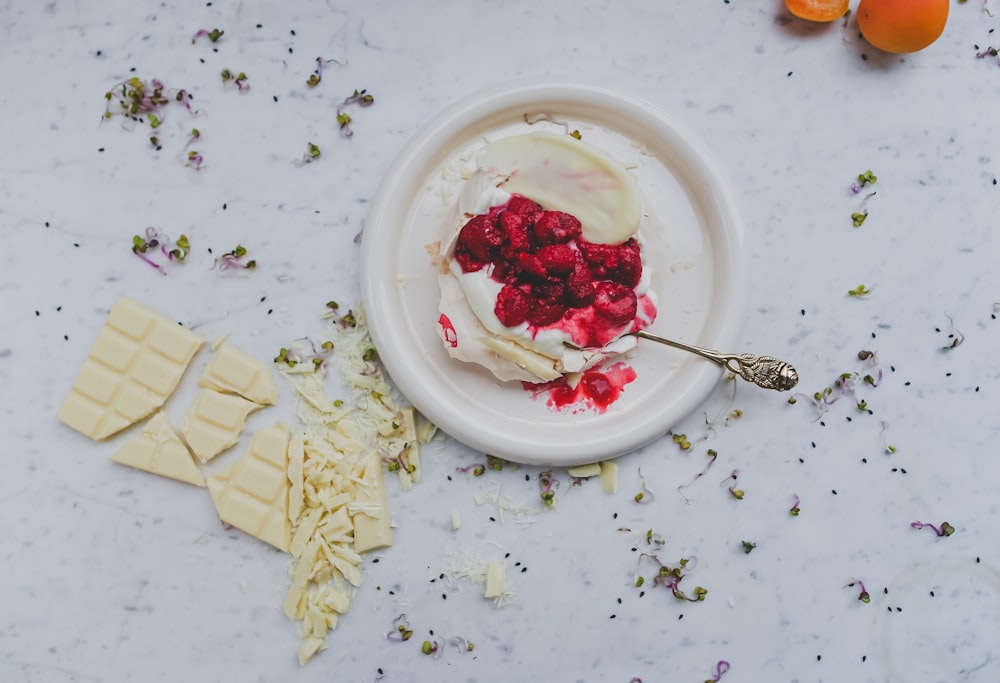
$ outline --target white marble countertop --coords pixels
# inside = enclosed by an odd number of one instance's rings
[[[7,681],[425,681],[430,680],[705,681],[725,659],[724,681],[984,682],[1000,680],[1000,578],[996,396],[1000,389],[996,214],[1000,198],[1000,67],[975,53],[1000,42],[989,2],[954,3],[944,36],[922,53],[892,57],[864,44],[852,18],[821,27],[792,20],[778,0],[674,2],[275,2],[217,0],[196,4],[12,0],[0,7],[0,237],[0,374],[4,444],[0,472],[0,679]],[[248,536],[222,528],[204,491],[110,463],[120,439],[96,444],[58,423],[54,416],[113,301],[126,294],[213,339],[222,335],[265,361],[278,347],[318,329],[317,305],[359,297],[356,237],[384,172],[408,140],[449,103],[481,88],[518,77],[581,76],[642,96],[699,134],[727,176],[744,219],[752,272],[743,348],[787,358],[797,366],[804,395],[792,406],[783,395],[725,384],[674,430],[695,442],[685,453],[667,437],[620,459],[620,492],[607,496],[594,481],[575,488],[558,468],[557,508],[542,507],[534,466],[470,477],[455,471],[483,457],[441,434],[425,449],[424,480],[408,492],[391,489],[397,544],[366,559],[364,584],[323,653],[300,670],[296,626],[281,613],[289,558]],[[101,121],[105,91],[128,77],[156,78],[194,94],[204,168],[186,168],[180,153],[192,123],[178,106],[164,122],[156,152],[145,129]],[[463,550],[506,560],[516,596],[498,609],[474,585],[437,580],[448,556]],[[649,530],[663,539],[660,559],[698,558],[685,587],[707,587],[705,602],[681,603],[662,587],[633,585]],[[129,253],[130,237],[150,225],[191,236],[192,258],[163,277]],[[855,400],[845,396],[820,414],[810,397],[844,374],[873,372],[856,358],[861,349],[876,351],[883,379],[876,388],[857,381]],[[496,484],[509,499],[535,509],[523,525],[473,501],[477,491]],[[335,105],[356,88],[368,88],[376,104],[354,113],[353,139],[338,136]],[[260,267],[243,277],[211,271],[212,255],[244,243]],[[868,192],[852,196],[848,186],[866,168],[879,177],[863,226],[851,225]],[[279,405],[252,416],[246,435],[278,419],[294,420],[293,401],[285,392]],[[474,641],[472,653],[448,645],[439,659],[420,653],[423,639]],[[415,635],[396,644],[383,637],[404,612]],[[223,67],[249,75],[248,93],[220,83]],[[317,56],[331,59],[316,90],[304,85]],[[310,140],[323,148],[319,163],[294,167]],[[910,524],[947,520],[956,530],[947,538]],[[224,29],[219,43],[190,42],[197,29]],[[678,490],[705,469],[709,447],[719,454],[707,475]],[[727,491],[736,469],[742,501]],[[861,283],[872,291],[864,299],[847,295]],[[462,528],[451,530],[451,510],[462,512]],[[654,495],[637,505],[643,480]],[[860,602],[858,580],[872,597]]]

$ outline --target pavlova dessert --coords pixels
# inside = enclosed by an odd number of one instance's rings
[[[656,301],[642,253],[642,201],[635,180],[623,166],[604,151],[566,134],[541,131],[494,140],[486,146],[445,225],[440,247],[440,334],[451,357],[485,366],[501,381],[546,382],[574,375],[614,357],[629,353],[638,344],[634,333],[649,326],[656,317]]]

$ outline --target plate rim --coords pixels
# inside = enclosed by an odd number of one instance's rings
[[[414,368],[381,350],[392,347],[391,322],[382,314],[388,288],[379,284],[386,274],[370,273],[382,256],[377,232],[383,229],[380,219],[392,204],[393,195],[410,180],[409,175],[432,162],[441,143],[446,142],[456,128],[465,130],[502,111],[524,107],[535,107],[553,100],[564,102],[576,101],[623,113],[643,127],[656,130],[669,147],[681,155],[684,168],[695,177],[700,205],[718,215],[726,238],[721,245],[712,240],[712,251],[718,261],[720,249],[727,269],[715,276],[722,279],[721,297],[732,304],[708,318],[694,343],[721,349],[735,348],[746,318],[749,282],[749,261],[744,244],[744,226],[729,183],[698,136],[646,100],[617,88],[581,79],[541,77],[503,82],[464,96],[430,119],[398,153],[382,180],[372,202],[362,237],[360,266],[361,298],[372,340],[392,381],[411,404],[448,434],[473,449],[526,464],[566,466],[615,458],[642,447],[664,434],[705,400],[720,378],[723,370],[704,362],[688,366],[684,375],[689,386],[679,397],[679,405],[667,419],[657,423],[648,416],[631,430],[630,439],[619,434],[580,449],[579,444],[570,449],[551,443],[540,444],[526,453],[495,442],[498,433],[478,427],[467,429],[450,419],[451,415],[439,405]]]

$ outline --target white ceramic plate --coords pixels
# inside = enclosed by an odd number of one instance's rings
[[[426,246],[440,239],[444,215],[461,187],[460,172],[470,153],[483,146],[487,139],[544,128],[561,131],[564,127],[546,121],[529,127],[524,116],[545,115],[581,131],[584,140],[601,147],[632,167],[655,225],[643,246],[660,312],[650,331],[706,347],[727,350],[736,348],[746,308],[747,274],[740,217],[724,180],[695,138],[645,101],[603,86],[560,79],[518,81],[493,88],[457,102],[432,120],[401,153],[381,183],[364,230],[361,253],[362,298],[373,340],[392,379],[412,404],[447,433],[477,450],[521,463],[567,465],[598,461],[627,453],[659,437],[702,402],[720,379],[720,368],[695,356],[651,343],[641,343],[634,357],[626,361],[638,375],[607,412],[555,412],[516,382],[500,383],[486,369],[449,358],[437,333],[439,295],[437,274]]]

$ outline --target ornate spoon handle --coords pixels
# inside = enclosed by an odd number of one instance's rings
[[[721,353],[669,339],[644,331],[639,331],[636,336],[695,354],[716,363],[746,380],[764,388],[784,391],[792,389],[798,382],[798,374],[790,364],[769,356],[762,356],[746,353],[737,355]]]

